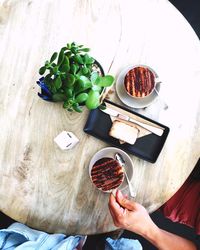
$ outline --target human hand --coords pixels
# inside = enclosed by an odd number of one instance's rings
[[[113,194],[110,195],[109,202],[109,207],[112,218],[115,225],[116,226],[127,230],[132,231],[143,236],[147,234],[148,234],[148,232],[156,228],[158,228],[157,227],[151,219],[147,211],[143,206],[138,203],[131,201],[124,196],[121,192],[121,191],[117,190],[115,198]]]

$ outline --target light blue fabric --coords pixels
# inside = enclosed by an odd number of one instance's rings
[[[81,235],[73,236],[67,236],[63,234],[48,234],[44,232],[32,229],[20,223],[15,223],[6,229],[0,230],[0,250],[14,250],[12,249],[21,250],[73,250],[77,247],[81,240],[84,240],[85,236],[79,236]],[[126,239],[122,238],[118,240],[113,240],[110,238],[106,238],[106,246],[105,250],[142,250],[140,243],[136,240]]]
[[[142,250],[142,247],[138,240],[134,240],[125,238],[121,238],[117,240],[114,240],[110,238],[107,238],[106,240],[107,244],[106,245],[105,250]]]
[[[68,237],[63,234],[48,234],[44,232],[40,231],[34,230],[20,223],[13,223],[8,229],[4,229],[0,230],[0,250],[8,249],[11,250],[15,249],[18,250],[50,250],[48,249],[57,250],[74,250],[82,238],[84,236],[70,236]]]

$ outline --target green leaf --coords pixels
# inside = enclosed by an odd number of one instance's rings
[[[69,43],[67,43],[67,49],[71,49],[71,44]]]
[[[56,75],[58,72],[58,66],[55,66],[54,68],[53,66],[52,73]]]
[[[90,48],[82,48],[78,50],[84,52],[89,52],[90,50]]]
[[[78,103],[82,103],[86,101],[88,97],[88,94],[86,93],[82,93],[78,95],[75,99],[76,102]]]
[[[84,83],[84,86],[82,91],[84,91],[92,87],[92,86],[91,82],[86,82],[88,83]]]
[[[50,62],[53,62],[57,57],[58,53],[56,52],[55,51],[51,57]]]
[[[60,76],[62,81],[64,82],[66,78],[67,74],[68,73],[63,72],[60,72]]]
[[[87,89],[91,88],[92,86],[91,82],[90,81],[87,77],[83,76],[80,76],[76,81],[74,89],[75,93],[77,94],[86,90]]]
[[[73,95],[73,89],[71,88],[66,88],[65,87],[64,92],[67,98],[71,98]]]
[[[96,91],[101,92],[102,87],[101,87],[97,85],[93,85],[92,88],[92,90]]]
[[[82,71],[83,75],[87,75],[87,74],[89,71],[87,67],[83,67],[81,71]]]
[[[64,52],[61,48],[61,50],[59,54],[57,63],[59,67],[61,65],[64,59],[65,55],[64,56]]]
[[[113,76],[109,75],[105,75],[107,76],[97,78],[95,84],[101,87],[106,87],[110,86],[114,83],[114,79],[115,80]]]
[[[51,74],[47,74],[44,79],[44,82],[48,84],[51,84],[52,82]]]
[[[81,56],[77,54],[77,55],[74,56],[74,61],[80,64],[84,64],[83,60]]]
[[[51,85],[51,91],[54,95],[57,91],[57,90],[55,86],[53,85]]]
[[[85,84],[90,83],[89,77],[88,79],[86,76],[84,76],[82,75],[78,78]]]
[[[60,76],[59,76],[55,79],[54,80],[54,85],[57,90],[61,88],[62,84],[62,82]]]
[[[77,47],[71,47],[71,49],[70,49],[72,53],[76,55],[78,51]]]
[[[66,45],[65,47],[62,47],[61,49],[64,53],[67,49]]]
[[[39,69],[39,74],[42,75],[45,73],[46,69],[46,67],[44,66]]]
[[[46,62],[45,60],[45,64],[46,68],[48,68],[50,64],[51,63],[47,60]]]
[[[74,88],[75,93],[79,93],[81,90],[82,92],[82,90],[84,87],[84,82],[80,79],[78,79],[75,81]]]
[[[100,75],[96,72],[92,72],[90,79],[93,85],[96,81],[97,81],[97,79],[99,76]]]
[[[67,87],[70,87],[74,85],[75,81],[76,80],[74,75],[70,74],[67,74],[65,84],[66,82]]]
[[[88,54],[84,54],[86,55],[83,55],[83,60],[85,64],[90,64],[94,63],[95,59],[94,61],[94,58],[90,57]]]
[[[65,101],[63,104],[63,108],[66,109],[68,108],[68,101]]]
[[[88,97],[86,101],[86,105],[89,110],[96,109],[100,104],[99,100],[100,96],[99,92],[97,91],[90,90],[89,95],[88,93]]]
[[[65,56],[69,58],[71,57],[72,53],[71,51],[67,51],[66,53],[65,51]]]
[[[76,74],[77,70],[78,70],[78,66],[76,64],[72,64],[70,67],[70,71],[72,74]]]
[[[82,110],[78,103],[74,103],[72,106],[75,111],[81,113],[82,111]]]
[[[65,94],[61,93],[57,93],[53,95],[53,101],[58,102],[67,100],[66,99],[66,98]]]
[[[70,69],[68,64],[62,64],[60,68],[59,68],[61,72],[69,72],[69,68]]]
[[[62,63],[59,68],[60,71],[65,72],[69,72],[70,68],[69,60],[68,57],[64,56]]]
[[[86,55],[86,62],[84,62],[88,65],[90,65],[94,63],[95,61],[95,59],[89,56],[88,57],[86,53],[85,57]]]

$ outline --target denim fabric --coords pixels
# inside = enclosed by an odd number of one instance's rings
[[[8,229],[4,229],[0,230],[0,250],[8,249],[10,250],[14,249],[19,250],[23,250],[27,249],[32,250],[50,250],[48,249],[57,250],[74,250],[82,238],[84,236],[70,236],[68,237],[63,234],[49,234],[40,231],[34,230],[20,223],[13,223]]]
[[[75,235],[77,236],[67,236],[63,234],[48,234],[44,232],[32,229],[20,223],[15,223],[6,229],[0,230],[0,250],[14,250],[12,249],[21,250],[75,250],[81,241],[85,239],[85,236]],[[122,238],[118,240],[113,240],[110,238],[106,238],[106,246],[105,250],[143,250],[140,244],[137,240],[133,240]]]
[[[142,247],[138,240],[135,240],[123,238],[116,240],[110,239],[112,238],[107,238],[106,241],[106,246],[105,250],[142,250]]]

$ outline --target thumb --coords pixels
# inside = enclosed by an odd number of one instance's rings
[[[128,209],[129,210],[135,210],[136,208],[137,203],[136,203],[133,201],[131,201],[124,196],[123,195],[121,191],[119,190],[117,190],[116,197],[117,202],[121,205],[119,206],[121,206]]]

